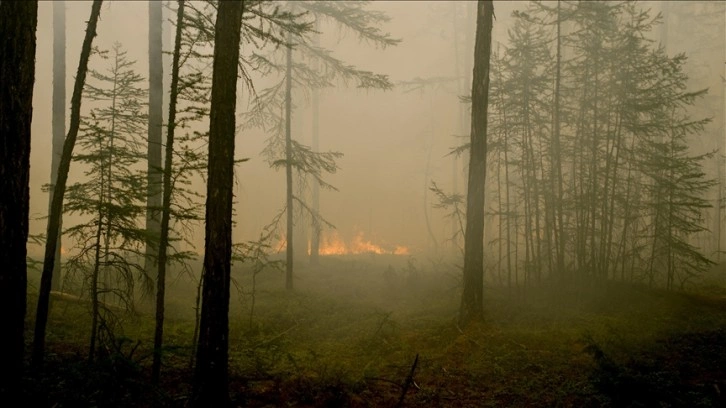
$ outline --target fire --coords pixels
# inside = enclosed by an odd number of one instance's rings
[[[320,255],[366,254],[384,254],[405,255],[409,255],[409,249],[405,246],[397,245],[391,249],[374,243],[370,240],[366,239],[363,232],[358,232],[350,243],[346,244],[340,237],[336,231],[332,232],[321,237],[321,243],[319,251]]]
[[[321,255],[341,255],[347,253],[347,247],[345,243],[341,240],[337,232],[333,231],[329,236],[321,236],[321,240],[320,244],[319,253]]]
[[[364,233],[359,231],[349,243],[341,238],[337,231],[333,230],[321,234],[319,250],[319,255],[337,255],[360,254],[369,254],[410,255],[410,250],[407,246],[399,245],[381,245],[374,243],[365,237]],[[283,235],[275,246],[278,253],[284,251],[286,246],[286,240]],[[307,254],[311,254],[311,242],[307,241]]]

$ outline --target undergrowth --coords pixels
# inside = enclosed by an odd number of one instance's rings
[[[321,267],[299,266],[295,293],[283,290],[284,276],[272,270],[257,275],[254,313],[250,313],[250,292],[233,293],[230,314],[230,397],[236,406],[263,407],[396,407],[402,399],[404,406],[439,407],[726,407],[726,313],[726,298],[711,285],[708,291],[685,294],[612,283],[596,289],[539,287],[513,290],[488,286],[485,292],[485,319],[460,329],[455,322],[460,293],[455,271],[418,266],[412,281],[411,262],[405,259],[364,257],[353,261],[335,258],[325,259]],[[82,300],[54,300],[48,327],[47,360],[42,376],[28,373],[25,384],[29,405],[43,407],[184,407],[190,392],[195,280],[183,278],[169,284],[162,381],[157,388],[149,384],[154,315],[149,301],[140,299],[135,313],[118,313],[118,327],[110,347],[93,362],[86,361],[89,326],[88,304]],[[249,289],[249,276],[243,268],[234,271],[238,286]],[[34,296],[30,292],[28,316],[33,316]],[[405,384],[418,354],[411,383]]]

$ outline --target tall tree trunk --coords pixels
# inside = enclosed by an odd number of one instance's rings
[[[163,329],[165,310],[165,283],[168,245],[169,237],[170,206],[172,189],[171,180],[174,146],[177,97],[178,97],[179,65],[184,12],[185,5],[184,0],[178,0],[177,22],[172,65],[167,132],[165,151],[165,159],[163,177],[163,193],[161,223],[158,258],[158,267],[156,293],[156,310],[155,321],[154,354],[152,365],[152,383],[157,384],[159,380],[161,361],[161,351],[163,339]]]
[[[56,1],[53,5],[53,78],[52,115],[52,150],[48,213],[51,211],[53,193],[58,173],[59,162],[60,162],[65,134],[66,84],[66,30],[65,25],[66,5],[65,1]],[[52,290],[60,290],[61,284],[61,228],[59,228],[58,244],[56,250],[56,257],[52,274]],[[58,223],[62,226],[62,215]]]
[[[321,232],[321,226],[317,216],[320,212],[319,195],[320,197],[320,187],[317,180],[312,180],[312,207],[315,215],[313,218],[310,251],[310,263],[313,265],[319,265],[319,256]],[[319,90],[317,87],[312,89],[311,103],[312,107],[312,138],[311,147],[313,152],[319,152]],[[314,45],[319,47],[319,34],[314,35]],[[315,30],[319,32],[319,19],[315,20]],[[318,64],[316,59],[313,69],[318,71]]]
[[[232,229],[232,207],[234,164],[236,96],[241,24],[244,1],[223,1],[219,2],[216,23],[211,98],[205,240],[203,291],[200,331],[193,385],[192,405],[196,407],[225,407],[229,405],[228,386],[228,334]]]
[[[551,178],[554,185],[553,187],[556,216],[555,225],[556,223],[554,244],[556,248],[556,273],[563,281],[566,275],[564,258],[565,244],[566,243],[564,230],[563,203],[564,198],[563,193],[562,151],[560,138],[561,128],[560,108],[561,100],[561,67],[562,63],[561,52],[561,8],[560,1],[558,0],[557,5],[557,13],[556,56],[555,77],[554,100],[553,114],[552,151],[552,173]]]
[[[477,27],[475,44],[472,89],[472,108],[470,158],[469,166],[465,242],[463,281],[463,291],[458,323],[463,326],[473,319],[480,319],[483,314],[483,267],[484,209],[487,145],[487,118],[491,37],[493,22],[493,3],[489,0],[479,0],[477,10]]]
[[[41,367],[44,357],[45,339],[52,275],[60,230],[60,222],[67,179],[73,152],[80,124],[80,113],[82,96],[93,39],[96,34],[96,28],[103,0],[94,0],[84,39],[71,102],[71,110],[70,127],[65,139],[55,187],[53,194],[46,235],[47,239],[36,314],[35,329],[32,350],[32,364],[36,369]]]
[[[451,2],[452,10],[452,18],[454,50],[454,59],[455,77],[457,81],[457,93],[459,97],[464,96],[467,80],[468,78],[462,76],[460,64],[460,53],[458,27],[459,23],[457,16],[458,2]],[[452,183],[451,194],[454,195],[458,194],[459,161],[457,154],[452,154]],[[458,135],[463,135],[465,131],[465,119],[466,111],[463,103],[458,103],[458,126],[457,131]],[[456,219],[451,220],[452,253],[454,254],[458,245],[457,232],[458,225]],[[468,20],[467,10],[468,6],[464,3],[464,17]]]
[[[149,36],[148,41],[149,63],[149,103],[148,126],[147,177],[146,246],[145,267],[146,273],[151,273],[155,268],[156,257],[158,253],[158,241],[160,226],[159,216],[162,199],[162,154],[163,98],[162,21],[162,1],[149,1]]]
[[[286,70],[285,129],[286,176],[286,241],[286,290],[293,290],[293,217],[294,213],[293,192],[292,169],[291,112],[292,108],[291,97],[292,85],[292,48],[289,44],[287,49]],[[288,44],[291,40],[291,35],[288,33]]]
[[[37,16],[38,1],[19,2],[3,1],[0,5],[0,36],[3,40],[0,46],[0,148],[0,204],[0,274],[0,307],[2,311],[1,326],[4,332],[0,337],[0,405],[10,406],[16,404],[24,359],[24,322],[26,311],[27,277],[26,245],[28,234],[29,202],[29,177],[33,88],[34,84]]]

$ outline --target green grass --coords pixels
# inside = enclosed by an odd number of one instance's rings
[[[230,315],[230,395],[238,406],[305,406],[394,407],[398,401],[404,381],[417,354],[419,358],[414,377],[416,386],[409,389],[405,399],[406,406],[439,407],[695,407],[726,406],[726,298],[719,271],[701,290],[685,294],[611,283],[600,289],[557,290],[543,287],[512,291],[488,286],[485,292],[485,319],[460,330],[455,323],[459,297],[456,269],[443,270],[417,263],[415,272],[403,257],[365,257],[351,258],[324,258],[321,267],[298,266],[295,292],[284,291],[284,277],[278,271],[265,271],[257,276],[254,314],[250,315],[251,278],[243,269],[235,269]],[[41,378],[28,377],[27,393],[36,406],[79,407],[156,406],[183,407],[188,397],[196,283],[187,276],[172,280],[168,289],[164,363],[161,386],[155,389],[148,384],[153,334],[153,310],[149,301],[139,302],[136,314],[121,314],[116,334],[119,345],[92,365],[86,364],[89,318],[87,305],[81,301],[54,301],[48,328],[48,366]],[[29,330],[32,326],[35,294],[29,294]],[[389,265],[396,270],[396,276],[385,276]]]

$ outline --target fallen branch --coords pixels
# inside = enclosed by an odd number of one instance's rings
[[[407,392],[409,388],[412,384],[418,388],[414,381],[414,376],[415,370],[417,366],[419,358],[419,354],[417,353],[414,361],[412,365],[409,373],[403,385],[403,388],[398,402],[397,407],[402,407]]]

